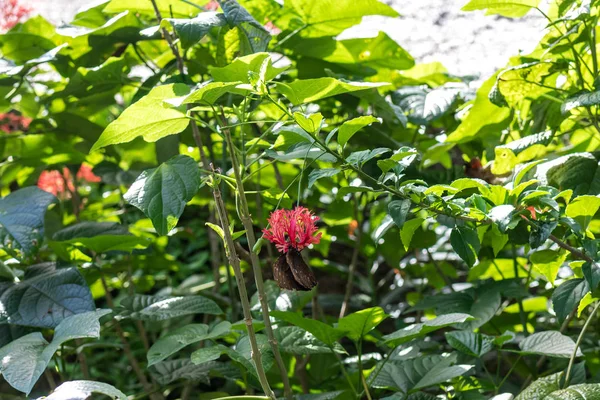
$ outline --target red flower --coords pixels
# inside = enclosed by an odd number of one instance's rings
[[[322,234],[317,232],[316,222],[319,218],[315,216],[305,207],[298,207],[293,210],[288,210],[280,209],[272,212],[268,220],[270,227],[263,230],[265,238],[275,244],[278,250],[283,253],[287,253],[291,248],[300,251],[311,244],[319,244]]]
[[[101,178],[97,176],[92,172],[92,168],[88,165],[86,164],[82,164],[77,174],[77,179],[92,183],[100,182]]]
[[[38,180],[37,185],[39,188],[55,195],[55,196],[68,194],[70,192],[74,192],[75,188],[70,170],[64,166],[62,173],[58,170],[42,171]],[[97,176],[92,172],[92,168],[86,164],[82,164],[76,175],[77,180],[92,183],[101,181],[101,178]],[[65,188],[65,181],[67,185]]]
[[[23,18],[28,16],[32,9],[31,7],[19,4],[19,0],[0,0],[0,29],[5,31],[10,29],[20,22]]]
[[[10,112],[8,113],[0,113],[0,130],[6,133],[11,133],[17,131],[23,131],[27,130],[32,119],[27,117],[21,116]]]

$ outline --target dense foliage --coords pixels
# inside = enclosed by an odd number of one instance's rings
[[[600,169],[600,104],[597,37],[600,1],[556,0],[542,11],[537,0],[472,0],[464,8],[517,19],[529,12],[541,12],[548,20],[546,33],[533,53],[512,57],[507,66],[481,84],[450,74],[440,64],[417,64],[403,48],[383,32],[372,38],[338,39],[338,35],[368,15],[398,17],[397,11],[376,0],[219,0],[98,0],[76,15],[70,26],[56,27],[38,16],[19,23],[0,37],[0,361],[2,398],[84,399],[92,395],[137,399],[287,398],[316,399],[600,399],[599,301]]]

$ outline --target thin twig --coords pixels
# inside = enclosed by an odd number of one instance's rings
[[[338,318],[343,318],[347,311],[350,298],[352,292],[353,282],[355,272],[358,260],[358,256],[361,248],[362,232],[362,221],[359,221],[359,215],[358,211],[359,205],[359,199],[363,197],[361,195],[358,200],[356,196],[352,196],[354,208],[354,216],[357,226],[355,230],[356,234],[356,239],[348,273],[348,278],[346,284],[344,297]]]
[[[588,317],[583,326],[579,335],[571,356],[565,376],[564,387],[565,388],[569,386],[569,382],[571,377],[572,369],[576,356],[577,358],[577,353],[583,340],[584,335],[587,330],[590,323],[592,319],[595,315],[597,311],[600,307],[600,302],[598,302]]]

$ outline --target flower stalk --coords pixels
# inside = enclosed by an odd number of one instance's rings
[[[269,315],[269,309],[260,262],[256,253],[252,250],[250,254],[252,267],[258,294],[258,298],[261,305],[262,314],[266,333],[278,368],[280,372],[284,388],[285,399],[292,400],[293,397],[286,368],[280,353],[277,340],[275,339]],[[230,155],[235,177],[240,210],[240,216],[245,232],[249,248],[254,249],[256,241],[252,219],[250,214],[247,200],[240,171],[240,166],[232,139],[230,130],[226,128],[221,129]],[[221,126],[227,126],[223,109],[221,109]]]
[[[217,213],[223,232],[226,255],[234,271],[244,316],[244,319],[252,351],[251,356],[254,362],[257,375],[262,388],[266,396],[274,400],[277,399],[271,388],[267,379],[262,363],[262,357],[258,345],[253,325],[248,296],[242,271],[240,265],[240,261],[236,251],[233,239],[229,229],[229,222],[226,210],[218,184],[213,181],[212,189]]]

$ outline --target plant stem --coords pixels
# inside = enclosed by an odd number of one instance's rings
[[[334,346],[329,346],[332,353],[336,357],[336,361],[337,360],[341,370],[347,381],[351,389],[354,394],[355,398],[359,398],[358,392],[357,392],[352,380],[343,364],[343,363],[340,357],[335,351],[333,347]]]
[[[522,356],[520,354],[517,359],[512,365],[508,372],[499,384],[496,389],[496,393],[498,393],[498,392],[504,383],[508,378],[511,374],[518,364]]]
[[[569,362],[565,377],[564,388],[568,387],[571,376],[572,368],[574,364],[575,359],[577,355],[577,352],[583,340],[584,335],[592,319],[595,315],[597,311],[600,307],[600,302],[598,302],[588,317],[579,335]]]
[[[362,221],[359,221],[359,215],[358,211],[359,205],[359,198],[358,200],[354,194],[353,198],[354,210],[354,218],[357,223],[356,234],[356,239],[348,273],[348,278],[346,283],[344,299],[343,300],[339,315],[339,318],[343,318],[347,311],[350,298],[352,291],[353,284],[353,280],[357,264],[359,252],[360,251],[362,236]]]
[[[520,297],[516,300],[518,301],[519,309],[520,320],[523,328],[523,332],[526,337],[528,335],[526,314],[525,313],[522,299]],[[513,245],[512,247],[513,263],[515,278],[519,280],[519,267],[517,259],[517,254],[516,249]]]
[[[280,353],[277,341],[274,336],[269,314],[269,310],[260,261],[257,254],[252,250],[256,244],[256,240],[253,223],[250,213],[246,196],[240,171],[240,167],[233,143],[230,130],[226,128],[222,130],[226,144],[230,154],[237,186],[237,191],[240,208],[240,215],[244,228],[250,252],[251,263],[253,271],[263,318],[268,339],[283,382],[285,398],[291,400],[293,397],[286,368]],[[221,107],[220,125],[224,126],[226,122],[225,115]]]
[[[229,229],[229,222],[225,206],[223,202],[218,184],[214,181],[212,187],[217,212],[224,235],[224,239],[226,252],[229,262],[234,270],[236,279],[245,322],[252,351],[251,355],[254,361],[257,375],[260,383],[266,395],[272,399],[277,400],[269,384],[262,364],[262,359],[255,335],[249,301],[242,271],[240,265],[240,261],[236,251],[233,239]]]

